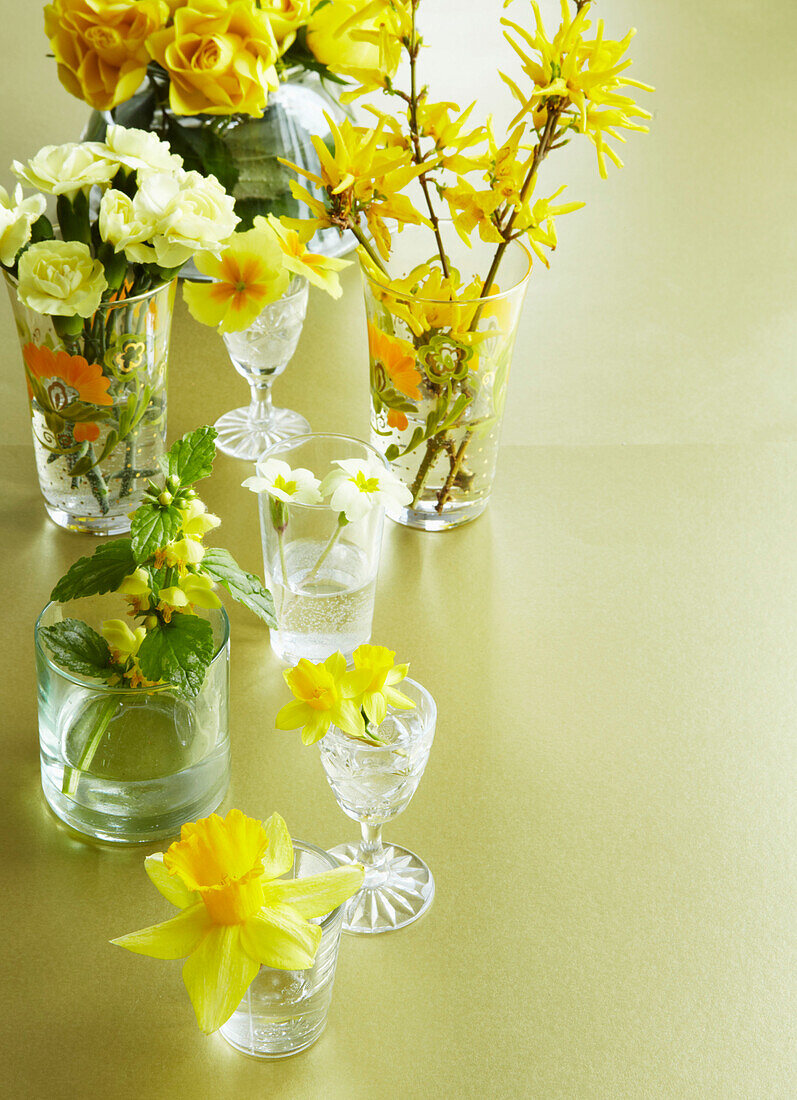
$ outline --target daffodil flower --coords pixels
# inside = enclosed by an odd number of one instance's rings
[[[291,469],[287,462],[277,459],[271,458],[257,464],[257,475],[245,479],[241,485],[256,493],[264,492],[285,503],[313,504],[320,503],[323,499],[319,488],[320,482],[310,471],[304,468]]]
[[[406,678],[409,666],[405,663],[395,664],[395,652],[385,647],[363,644],[354,650],[353,657],[354,665],[357,670],[368,672],[370,679],[363,692],[361,705],[369,722],[378,727],[386,718],[388,705],[398,709],[413,709],[416,705],[414,701],[396,689],[395,685]]]
[[[300,879],[281,879],[293,868],[293,846],[285,821],[275,813],[264,824],[233,808],[224,819],[215,814],[182,827],[180,839],[164,853],[145,858],[145,869],[158,891],[182,911],[169,920],[110,941],[132,952],[162,959],[187,958],[183,968],[183,978],[201,1028],[208,1033],[216,1030],[230,1018],[262,965],[287,971],[311,968],[321,937],[321,928],[307,919],[324,916],[355,893],[363,881],[363,866],[352,865]]]
[[[346,660],[338,651],[321,664],[315,664],[304,658],[293,668],[284,671],[283,676],[296,699],[281,708],[275,719],[275,728],[283,730],[302,728],[302,742],[307,745],[315,743],[322,738],[333,724],[353,736],[363,737],[365,728],[358,700],[371,678],[369,669],[347,671]]]
[[[321,493],[331,494],[330,504],[333,509],[343,514],[351,524],[364,518],[374,507],[383,506],[392,501],[400,506],[408,505],[412,499],[412,493],[398,478],[377,459],[371,458],[365,460],[336,460],[334,464],[340,468],[330,472],[321,483]]]

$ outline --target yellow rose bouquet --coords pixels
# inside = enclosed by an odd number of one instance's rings
[[[25,164],[14,162],[13,170],[20,182],[13,195],[0,188],[0,254],[21,340],[40,481],[50,516],[61,525],[105,534],[129,529],[129,517],[164,445],[166,366],[175,277],[187,261],[199,254],[219,254],[238,223],[231,198],[216,179],[185,170],[181,159],[152,133],[110,125],[105,141],[46,146]],[[24,198],[22,184],[34,188],[34,195]],[[48,200],[56,217],[47,216]]]
[[[475,102],[462,111],[456,103],[435,100],[419,74],[423,41],[416,21],[421,0],[374,0],[353,10],[336,29],[378,54],[378,65],[358,58],[348,71],[359,83],[349,96],[380,92],[391,102],[390,112],[368,104],[374,125],[333,124],[334,150],[315,142],[321,168],[316,174],[297,162],[293,192],[313,210],[309,225],[352,232],[358,240],[365,282],[370,357],[373,440],[410,488],[412,504],[391,513],[396,520],[434,531],[473,519],[484,509],[492,484],[513,341],[532,263],[549,264],[548,255],[557,245],[555,219],[584,205],[562,199],[563,187],[546,194],[538,190],[540,170],[548,155],[574,139],[585,138],[595,147],[600,175],[606,177],[608,163],[623,165],[612,142],[624,142],[626,131],[644,131],[649,115],[626,93],[629,88],[652,90],[629,77],[626,53],[634,31],[615,41],[607,36],[602,19],[593,24],[589,0],[561,0],[561,23],[551,35],[534,0],[518,20],[502,19],[505,38],[520,63],[520,73],[501,74],[517,103],[517,113],[505,129],[474,119]],[[395,76],[403,60],[407,79],[404,83]]]
[[[310,134],[324,131],[324,108],[343,117],[329,86],[344,83],[379,63],[379,50],[340,26],[362,10],[367,1],[309,0],[53,0],[44,7],[45,28],[63,87],[96,110],[86,136],[100,140],[109,121],[155,132],[182,156],[187,167],[216,177],[239,201],[238,212],[248,229],[255,214],[299,213],[276,154],[300,155],[303,146],[315,164]],[[292,89],[283,95],[282,85],[289,83]],[[294,134],[295,145],[283,145]]]

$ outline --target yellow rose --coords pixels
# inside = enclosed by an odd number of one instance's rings
[[[90,317],[98,307],[103,293],[107,286],[103,265],[92,257],[88,246],[79,242],[52,240],[32,244],[19,259],[17,293],[21,302],[40,313],[68,317],[76,315],[85,318]]]
[[[18,184],[12,196],[0,185],[0,263],[10,267],[14,264],[18,252],[31,237],[31,225],[45,212],[46,201],[43,195],[35,195],[23,200],[22,186]]]
[[[278,88],[278,78],[274,65],[279,53],[267,14],[256,8],[251,0],[189,0],[189,4],[174,11],[174,24],[153,34],[148,41],[149,54],[168,72],[170,79],[170,107],[178,115],[244,113],[260,117],[266,104],[269,92]]]
[[[294,42],[298,29],[307,23],[310,15],[310,0],[260,0],[260,8],[264,11],[268,18],[281,54],[285,52]]]
[[[367,0],[333,0],[317,9],[310,18],[307,31],[307,45],[318,61],[328,66],[333,71],[355,76],[361,72],[373,72],[380,69],[380,55],[377,32],[381,23],[387,21],[390,30],[392,21],[389,10],[376,17],[366,19],[341,34],[338,29],[346,22],[367,6]],[[364,31],[372,37],[373,41],[364,41],[360,36]],[[393,75],[398,64],[398,54],[395,65],[391,62],[389,75]]]
[[[148,36],[163,25],[169,13],[168,6],[161,0],[56,0],[45,7],[45,29],[57,62],[59,79],[68,91],[98,110],[108,110],[132,97],[144,78],[149,58],[145,43]]]

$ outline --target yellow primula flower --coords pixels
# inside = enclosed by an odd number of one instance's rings
[[[312,225],[298,221],[296,230],[291,227],[292,219],[279,219],[272,215],[266,217],[256,216],[254,221],[255,228],[264,228],[273,232],[282,254],[282,260],[286,269],[295,275],[306,278],[309,282],[330,294],[334,298],[339,298],[342,293],[338,272],[350,265],[351,261],[341,260],[310,252],[306,246],[314,231]]]
[[[156,889],[182,911],[169,920],[110,941],[130,951],[163,959],[187,958],[183,968],[183,978],[200,1026],[205,1033],[215,1031],[230,1018],[262,965],[289,971],[311,968],[321,937],[321,928],[307,919],[322,917],[353,895],[363,882],[363,868],[358,863],[297,880],[280,878],[293,868],[293,845],[284,820],[274,813],[264,824],[233,808],[224,819],[215,814],[182,827],[180,839],[164,853],[145,858],[145,868]]]
[[[315,664],[304,658],[293,668],[284,671],[283,676],[296,699],[280,709],[275,720],[275,728],[283,730],[302,728],[302,740],[305,745],[313,744],[324,736],[332,724],[353,736],[363,736],[365,729],[357,700],[371,677],[368,671],[347,671],[345,658],[338,651],[321,664]]]
[[[396,689],[395,685],[406,678],[409,667],[407,663],[396,665],[394,652],[385,647],[363,644],[354,650],[353,657],[356,670],[368,671],[369,679],[363,690],[361,705],[369,722],[377,726],[383,722],[386,716],[388,705],[398,709],[413,709],[416,705],[414,701]]]
[[[191,315],[201,323],[219,328],[221,332],[241,331],[249,327],[266,306],[280,298],[287,288],[289,277],[272,234],[260,228],[234,234],[227,246],[218,258],[206,253],[200,253],[195,258],[196,266],[202,274],[210,276],[214,281],[210,283],[183,283],[183,293]]]

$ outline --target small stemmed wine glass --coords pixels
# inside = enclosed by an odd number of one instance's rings
[[[308,433],[310,429],[308,421],[296,411],[273,407],[271,389],[275,378],[282,374],[295,351],[301,334],[307,307],[308,283],[303,277],[293,277],[283,297],[266,306],[248,329],[221,334],[234,367],[250,384],[251,404],[225,413],[214,425],[218,433],[216,444],[224,453],[237,458],[254,461],[271,445],[287,438]]]
[[[362,888],[344,905],[344,931],[357,934],[379,933],[399,929],[418,919],[432,903],[435,888],[432,874],[425,862],[409,850],[393,844],[383,844],[381,836],[382,825],[399,815],[411,801],[426,766],[436,726],[436,705],[428,690],[409,678],[401,682],[401,691],[416,704],[412,710],[389,707],[384,721],[373,731],[378,744],[349,736],[333,725],[318,743],[327,779],[343,812],[361,824],[362,836],[360,843],[341,844],[329,852],[342,863],[361,862],[366,870]]]

